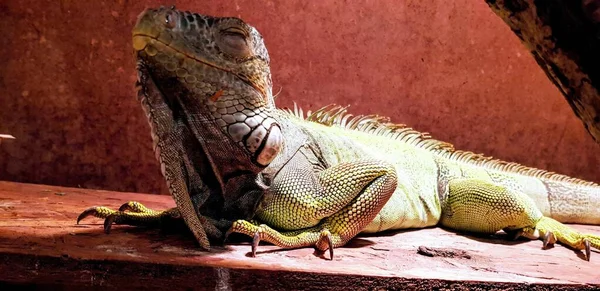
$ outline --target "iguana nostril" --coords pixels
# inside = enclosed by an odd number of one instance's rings
[[[176,13],[171,12],[167,12],[164,17],[165,26],[169,28],[175,28],[178,18]]]
[[[144,36],[135,36],[133,39],[133,47],[135,51],[140,51],[144,49],[147,46],[148,42],[148,37]]]

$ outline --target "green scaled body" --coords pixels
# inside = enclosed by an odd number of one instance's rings
[[[500,230],[531,238],[542,238],[546,244],[558,241],[577,249],[600,248],[600,240],[598,236],[580,234],[560,222],[600,224],[600,187],[594,183],[494,159],[469,152],[455,150],[450,144],[438,141],[403,125],[389,124],[385,118],[374,116],[351,116],[340,106],[330,106],[304,116],[301,110],[279,111],[277,119],[284,135],[284,149],[264,172],[272,181],[270,194],[257,213],[257,219],[264,224],[258,225],[243,221],[235,222],[232,231],[244,233],[283,247],[315,246],[322,250],[343,245],[358,233],[374,233],[387,230],[428,227],[438,225],[461,231],[492,234]],[[333,185],[332,181],[344,181],[338,185]]]

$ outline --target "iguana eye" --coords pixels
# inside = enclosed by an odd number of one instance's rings
[[[248,36],[247,32],[240,28],[236,27],[231,27],[221,31],[221,40],[219,46],[224,52],[234,57],[244,58],[250,55],[250,50],[247,41]]]
[[[243,28],[237,27],[230,27],[223,30],[222,31],[223,33],[228,34],[232,34],[236,35],[236,34],[245,38],[249,35],[248,34]]]

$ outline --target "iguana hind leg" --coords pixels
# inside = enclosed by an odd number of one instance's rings
[[[442,206],[442,217],[440,222],[443,226],[462,231],[492,234],[500,230],[504,230],[508,232],[516,232],[525,237],[533,239],[543,239],[544,247],[557,241],[572,248],[586,251],[586,256],[589,261],[590,247],[600,248],[600,237],[595,235],[583,234],[551,218],[543,216],[533,200],[525,194],[487,181],[476,179],[457,179],[449,182],[448,195]]]
[[[323,188],[321,193],[303,192],[299,181],[290,179],[285,187],[291,189],[295,199],[286,199],[285,193],[273,193],[284,198],[279,202],[271,202],[271,205],[283,205],[281,209],[277,209],[273,212],[287,219],[294,220],[301,216],[306,217],[308,212],[298,213],[298,209],[303,209],[311,211],[310,219],[326,215],[316,226],[298,230],[278,232],[267,225],[256,225],[240,219],[234,223],[228,233],[234,232],[246,234],[254,238],[253,245],[253,256],[256,251],[256,246],[260,240],[266,241],[283,248],[295,248],[313,246],[322,251],[329,249],[333,258],[333,248],[342,246],[355,236],[372,221],[394,192],[398,183],[394,166],[378,161],[356,161],[358,162],[341,164],[327,169],[319,174],[319,179]],[[323,212],[334,208],[336,212],[329,214]],[[303,201],[308,201],[306,205],[296,205]]]
[[[133,200],[122,205],[117,211],[103,206],[97,206],[91,207],[83,211],[77,218],[77,224],[86,217],[93,216],[105,219],[104,224],[104,231],[109,234],[112,224],[120,224],[136,226],[147,226],[154,227],[158,226],[167,219],[182,219],[177,208],[171,208],[166,210],[160,211],[153,210],[146,207],[142,204]]]

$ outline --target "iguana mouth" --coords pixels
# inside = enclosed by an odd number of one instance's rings
[[[203,59],[197,57],[183,50],[181,50],[160,39],[159,37],[143,33],[133,33],[133,46],[135,53],[139,53],[145,50],[152,41],[157,42],[163,45],[164,47],[182,55],[191,60],[195,61],[199,63],[233,75],[237,77],[241,81],[250,86],[255,90],[265,99],[268,97],[264,89],[258,86],[249,80],[230,70],[222,67]]]

